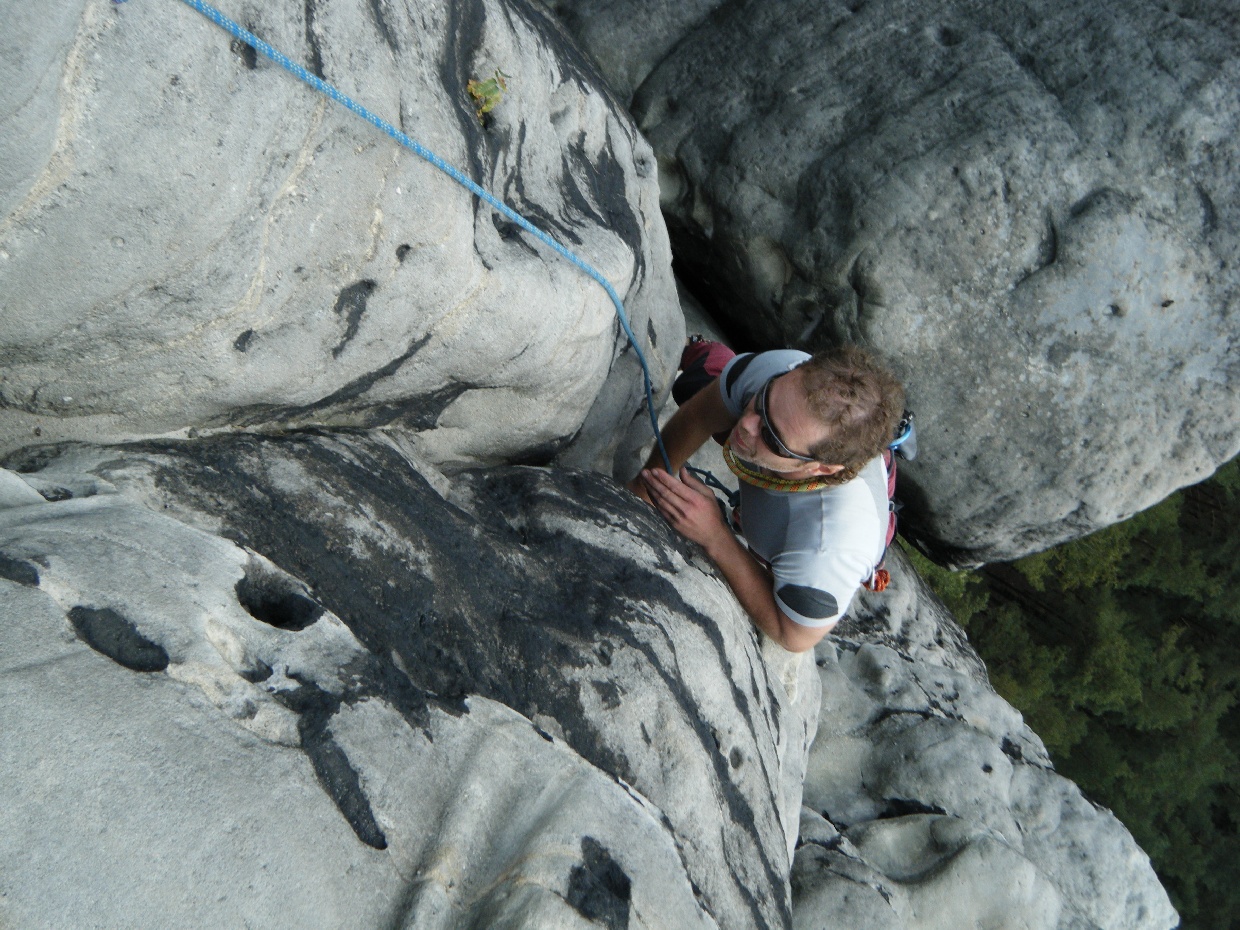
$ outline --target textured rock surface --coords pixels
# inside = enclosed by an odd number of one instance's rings
[[[992,691],[979,662],[955,625],[900,558],[893,563],[893,587],[898,599],[876,610],[884,596],[867,596],[854,605],[854,617],[816,651],[824,691],[819,727],[806,782],[800,842],[792,872],[795,928],[860,927],[1145,928],[1167,930],[1179,921],[1147,858],[1117,819],[1052,770],[1045,749],[1015,710]]]
[[[297,924],[336,926],[329,914],[358,910],[360,926],[579,926],[590,916],[607,926],[782,926],[790,920],[787,876],[820,691],[814,666],[759,641],[727,590],[649,511],[608,480],[583,474],[516,468],[461,474],[451,486],[422,463],[423,477],[389,438],[358,436],[233,437],[21,456],[26,481],[55,503],[38,503],[8,474],[0,534],[6,697],[1,779],[20,803],[5,810],[2,916],[33,916],[55,926],[84,925],[74,909],[142,895],[151,911],[196,907],[225,894],[213,926],[316,888],[323,916]],[[202,873],[196,891],[142,879],[141,864],[172,855],[201,832]],[[140,854],[120,872],[90,879],[113,893],[82,896],[64,876],[139,846]],[[108,771],[85,821],[62,786],[93,783]],[[40,840],[29,812],[51,802],[49,833]],[[213,856],[239,834],[243,857]]]
[[[5,52],[0,61],[0,397],[0,451],[55,438],[111,439],[230,424],[393,424],[420,434],[422,453],[440,463],[550,458],[576,437],[575,461],[604,466],[643,402],[639,372],[604,290],[412,153],[254,53],[184,4],[77,1],[50,8],[5,1]],[[661,389],[669,379],[683,337],[650,149],[555,23],[525,0],[286,2],[221,4],[224,11],[472,176],[598,267],[622,295]],[[465,87],[498,70],[511,76],[507,93],[481,126]]]
[[[706,22],[714,11],[726,5],[727,0],[686,0],[670,3],[665,0],[541,0],[565,25],[582,46],[590,51],[610,86],[627,102],[649,74],[674,48],[683,37]]]
[[[756,344],[818,345],[844,339],[879,348],[906,378],[921,427],[923,457],[904,472],[921,489],[905,520],[947,561],[965,563],[1018,556],[1105,526],[1204,476],[1240,449],[1236,306],[1240,280],[1240,203],[1235,187],[1240,120],[1240,22],[1228,3],[1123,4],[877,0],[859,3],[746,1],[724,5],[675,46],[637,91],[633,110],[658,153],[664,203],[681,273],[717,312],[748,328]]]

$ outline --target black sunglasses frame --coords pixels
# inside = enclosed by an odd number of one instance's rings
[[[797,453],[788,448],[779,437],[769,419],[767,412],[767,398],[772,383],[783,374],[772,377],[766,382],[755,397],[755,412],[759,415],[760,425],[760,433],[762,440],[772,452],[779,456],[805,462],[817,462],[815,457]]]

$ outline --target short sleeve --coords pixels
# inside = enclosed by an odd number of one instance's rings
[[[754,394],[771,378],[791,370],[809,359],[809,354],[796,350],[776,350],[760,353],[748,353],[735,356],[724,368],[719,377],[719,384],[723,402],[731,415],[738,418]]]

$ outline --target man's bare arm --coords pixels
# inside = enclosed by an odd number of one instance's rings
[[[680,407],[662,430],[663,441],[671,462],[673,472],[678,473],[687,460],[715,433],[732,429],[738,418],[732,416],[723,402],[717,377],[700,390]],[[656,445],[644,467],[663,469],[664,463]],[[635,479],[630,485],[640,483]]]

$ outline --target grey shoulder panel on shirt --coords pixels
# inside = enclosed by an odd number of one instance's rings
[[[792,610],[805,617],[818,620],[833,617],[839,613],[839,606],[837,600],[830,592],[809,586],[788,584],[778,589],[776,595]]]

